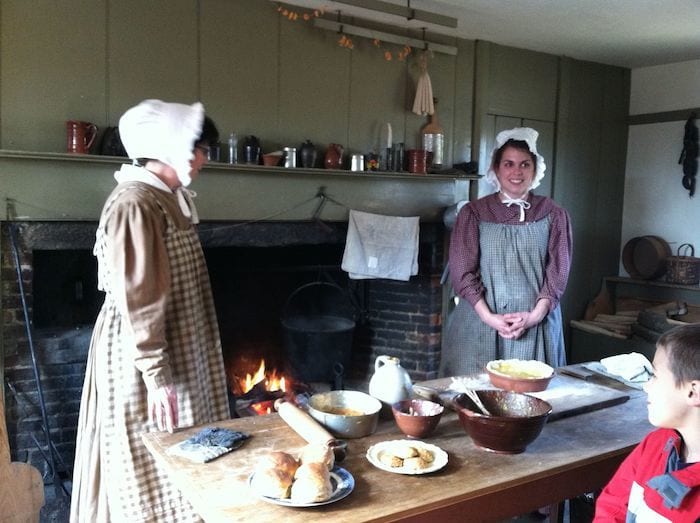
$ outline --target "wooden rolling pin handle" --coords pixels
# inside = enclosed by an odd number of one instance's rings
[[[335,438],[307,413],[303,411],[291,403],[279,400],[274,404],[280,416],[287,424],[309,443],[316,443],[324,445],[329,445]]]

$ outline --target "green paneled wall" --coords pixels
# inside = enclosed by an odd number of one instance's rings
[[[186,102],[202,100],[225,138],[233,130],[241,136],[256,134],[267,152],[286,146],[297,146],[309,138],[322,150],[331,142],[343,144],[348,152],[368,152],[379,147],[380,131],[390,121],[396,142],[403,141],[408,149],[419,145],[419,131],[428,119],[410,113],[418,72],[414,54],[404,61],[395,59],[399,46],[384,44],[395,53],[390,62],[370,41],[356,37],[353,51],[337,45],[338,35],[301,20],[289,21],[277,12],[277,3],[264,0],[86,0],[3,0],[0,10],[0,149],[57,152],[65,151],[65,119],[94,121],[101,129],[116,124],[123,111],[146,97]],[[448,39],[460,48],[457,57],[436,53],[428,59],[434,94],[439,98],[439,118],[447,133],[446,157],[458,162],[470,159],[472,85],[473,81],[473,42]]]
[[[386,60],[370,41],[355,38],[353,51],[337,46],[338,35],[302,21],[291,22],[278,14],[276,3],[265,0],[2,0],[0,7],[0,149],[62,153],[65,149],[65,119],[92,120],[102,129],[115,123],[126,108],[149,96],[186,102],[202,100],[225,138],[230,131],[260,136],[265,152],[311,139],[321,151],[332,141],[343,144],[348,152],[365,152],[378,147],[380,133],[387,121],[393,125],[394,142],[403,141],[408,149],[417,145],[419,131],[428,119],[410,113],[418,71],[414,55],[404,62]],[[456,56],[434,54],[428,67],[438,105],[438,117],[446,133],[446,159],[457,162],[487,157],[496,130],[507,125],[532,125],[541,131],[541,149],[549,170],[539,193],[551,195],[571,213],[574,231],[574,262],[571,282],[563,303],[566,320],[580,316],[585,303],[595,294],[602,277],[617,272],[627,130],[626,121],[629,92],[629,71],[490,43],[449,39],[459,49]],[[224,216],[228,199],[209,208],[212,216]],[[233,182],[217,176],[217,181],[234,186]],[[58,193],[54,202],[65,200]]]

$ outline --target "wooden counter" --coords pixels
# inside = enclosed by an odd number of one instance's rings
[[[392,420],[380,422],[377,432],[368,437],[349,441],[349,456],[340,464],[355,477],[355,489],[349,496],[333,504],[311,508],[292,508],[273,505],[258,499],[248,486],[247,481],[258,457],[272,450],[296,451],[306,443],[277,414],[224,421],[214,425],[245,432],[253,436],[243,447],[207,464],[195,464],[185,459],[166,455],[166,449],[196,433],[200,428],[187,429],[174,434],[153,433],[142,436],[145,444],[206,522],[301,521],[357,522],[362,521],[497,521],[564,500],[603,486],[622,460],[652,427],[647,420],[646,395],[638,391],[630,391],[631,399],[623,404],[547,423],[539,438],[521,455],[502,455],[477,449],[461,427],[456,413],[447,410],[434,435],[426,440],[446,450],[450,460],[445,468],[432,474],[417,476],[393,474],[376,468],[365,459],[366,450],[376,442],[403,438]]]

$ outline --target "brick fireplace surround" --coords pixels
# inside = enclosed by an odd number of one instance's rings
[[[86,357],[95,314],[102,297],[95,293],[90,254],[94,240],[95,222],[78,217],[73,221],[33,217],[2,222],[0,233],[2,300],[2,332],[7,423],[13,461],[29,461],[47,476],[48,466],[31,436],[43,444],[45,439],[41,432],[41,417],[14,261],[8,234],[10,223],[15,223],[22,278],[33,324],[32,331],[52,438],[60,456],[70,469],[74,458],[76,428]],[[421,216],[419,274],[407,282],[370,280],[360,284],[363,318],[356,325],[350,369],[346,369],[347,378],[366,382],[372,374],[375,357],[385,353],[399,358],[414,380],[435,378],[439,363],[444,293],[441,284],[445,231],[441,218],[444,208],[468,196],[468,183],[447,177],[436,177],[420,185],[405,175],[382,180],[356,194],[343,190],[343,184],[352,183],[354,192],[359,181],[346,175],[333,179],[333,173],[324,174],[324,179],[292,180],[300,183],[291,191],[314,192],[320,183],[329,184],[329,194],[345,194],[344,200],[350,207],[385,214]],[[206,254],[222,247],[236,257],[236,248],[287,247],[299,248],[325,246],[342,252],[347,226],[346,210],[326,209],[323,215],[325,227],[308,219],[310,211],[279,221],[247,222],[248,217],[265,215],[269,209],[245,210],[246,215],[223,221],[221,212],[212,213],[214,220],[205,214],[199,231]],[[34,295],[43,295],[36,285],[44,285],[46,278],[37,280],[34,261],[58,252],[71,253],[66,259],[70,265],[76,252],[82,261],[76,284],[75,269],[58,273],[70,280],[64,306],[55,315],[43,309],[40,326],[35,315],[42,308],[34,305]],[[252,175],[260,197],[270,196],[266,171]],[[236,172],[239,176],[236,192],[242,191],[241,182],[253,202],[257,196],[243,173]],[[115,160],[103,166],[77,164],[92,171],[97,167],[110,173],[104,185],[110,187]],[[106,191],[98,191],[90,215],[97,216]],[[68,161],[71,174],[76,168],[75,159],[53,154],[48,160]],[[344,275],[336,263],[324,264],[324,270]],[[15,212],[15,201],[7,198],[8,216]],[[405,205],[397,207],[395,197],[399,197],[406,191]],[[17,193],[20,201],[29,199],[20,189]],[[66,287],[54,281],[55,293]],[[211,275],[216,298],[216,274]],[[30,182],[27,191],[34,194],[29,175]],[[207,192],[201,190],[199,203]],[[273,209],[282,207],[282,203],[273,204]]]

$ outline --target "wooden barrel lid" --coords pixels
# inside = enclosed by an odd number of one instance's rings
[[[658,278],[664,275],[667,269],[667,260],[672,254],[669,244],[660,237],[651,235],[631,238],[625,245],[623,249],[622,258],[623,266],[632,278],[643,279],[653,279]]]

